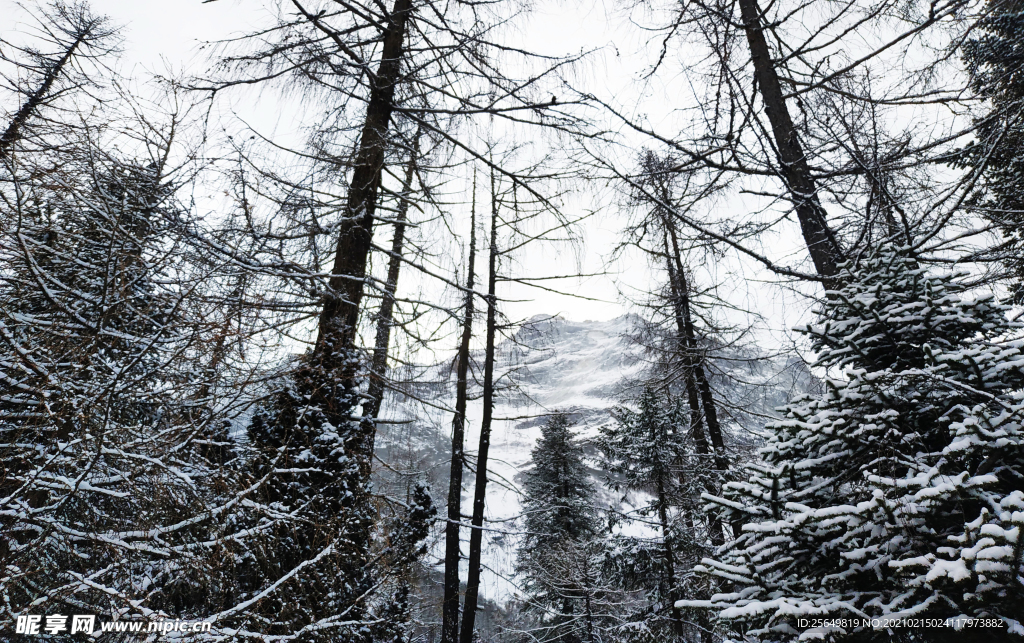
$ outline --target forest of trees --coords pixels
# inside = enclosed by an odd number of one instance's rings
[[[528,34],[566,4],[509,0],[237,0],[231,37],[203,45],[191,67],[158,76],[126,72],[128,26],[85,0],[26,2],[0,29],[0,640],[91,641],[59,619],[88,614],[105,623],[203,622],[196,631],[99,633],[101,640],[274,641],[368,643],[590,643],[1024,640],[1024,4],[1013,0],[620,0],[587,10],[594,41],[577,54],[556,55]],[[521,349],[529,300],[597,302],[593,279],[614,281],[637,362],[601,415],[535,402]],[[513,422],[530,433],[529,462],[511,478],[494,473],[505,460],[497,430]],[[235,109],[248,100],[292,115],[294,133],[262,128]],[[738,391],[778,389],[789,368],[805,374],[777,408],[763,408]],[[515,495],[516,516],[498,518],[495,492]],[[595,270],[588,259],[600,234],[614,237]],[[493,565],[497,546],[510,551],[508,570]],[[515,400],[516,418],[495,413],[502,400]],[[614,60],[636,64],[633,79]]]

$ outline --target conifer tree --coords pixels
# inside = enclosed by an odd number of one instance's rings
[[[569,416],[562,411],[551,415],[542,429],[542,436],[532,453],[532,468],[525,474],[523,506],[526,535],[519,551],[518,570],[523,575],[530,609],[539,613],[541,640],[574,643],[594,640],[594,622],[592,604],[592,590],[595,584],[596,564],[595,538],[599,532],[596,509],[593,504],[595,490],[584,463],[582,445],[574,438]]]
[[[784,419],[771,424],[762,464],[748,467],[746,480],[727,483],[724,498],[709,499],[745,524],[741,535],[720,558],[704,561],[708,571],[733,584],[734,590],[705,602],[747,634],[783,641],[800,635],[795,618],[989,618],[1000,627],[960,632],[951,627],[898,631],[906,639],[955,640],[971,632],[986,638],[1024,633],[1021,531],[1024,527],[1024,408],[1022,398],[1024,346],[1004,307],[988,296],[970,294],[955,276],[930,273],[907,249],[882,248],[856,265],[845,264],[839,287],[822,303],[817,322],[803,329],[819,355],[817,365],[834,370],[823,395],[798,399],[786,407]],[[890,641],[890,633],[859,624],[829,630],[836,639]]]
[[[610,480],[615,489],[636,492],[649,499],[624,519],[634,519],[648,529],[630,530],[614,537],[614,555],[608,556],[615,573],[628,591],[642,590],[646,594],[641,617],[629,616],[633,638],[648,637],[663,640],[667,637],[684,637],[686,630],[683,613],[674,603],[685,596],[693,597],[699,588],[692,582],[683,583],[683,579],[707,550],[705,540],[710,537],[710,526],[701,519],[697,499],[705,486],[689,432],[689,409],[678,399],[667,402],[653,387],[645,386],[636,402],[637,410],[621,407],[615,410],[615,425],[603,429],[598,444],[604,455],[604,469],[617,477]],[[659,533],[655,538],[648,533],[655,526]]]
[[[986,12],[976,25],[975,36],[964,43],[963,52],[974,92],[987,101],[988,110],[977,122],[977,141],[965,148],[964,163],[980,171],[985,195],[983,213],[997,225],[1004,235],[1004,242],[997,251],[1013,275],[1014,281],[1013,291],[1016,304],[1024,300],[1024,265],[1019,252],[1024,245],[1020,223],[1024,206],[1024,86],[1020,73],[1024,58],[1021,43],[1024,36],[1024,15],[1014,3],[997,0],[989,0]]]
[[[428,535],[430,524],[437,512],[428,488],[421,483],[411,485],[405,507],[391,522],[386,548],[379,554],[387,573],[378,573],[378,582],[385,581],[390,591],[379,593],[381,604],[378,608],[382,623],[373,631],[373,640],[377,643],[404,643],[409,640],[411,613],[411,578],[415,564],[428,551],[424,542]]]
[[[201,327],[185,303],[189,266],[172,228],[183,212],[159,163],[119,159],[90,138],[66,135],[60,174],[45,181],[14,174],[4,200],[0,246],[0,473],[0,562],[7,571],[0,579],[7,617],[44,602],[54,612],[73,610],[122,617],[136,616],[159,605],[171,611],[195,604],[183,589],[202,546],[182,547],[183,541],[205,542],[198,526],[208,498],[206,483],[213,473],[196,447],[210,425],[192,424],[187,401],[194,391],[204,352],[197,342]]]

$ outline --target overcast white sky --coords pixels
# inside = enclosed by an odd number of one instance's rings
[[[639,106],[656,121],[671,118],[672,110],[684,93],[675,88],[646,86],[641,97],[636,80],[644,69],[646,40],[651,34],[635,27],[622,12],[622,3],[608,0],[608,4],[581,1],[539,3],[545,13],[536,13],[522,30],[523,47],[556,55],[577,52],[584,48],[600,50],[577,70],[576,81],[610,101]],[[260,2],[253,0],[219,0],[205,4],[200,0],[176,0],[172,3],[149,0],[90,0],[94,10],[125,26],[125,51],[121,67],[138,78],[149,74],[201,70],[207,59],[199,44],[245,32],[250,25],[265,24]],[[619,289],[635,292],[647,285],[648,273],[643,261],[617,263],[611,275],[588,278],[578,283],[562,282],[561,288],[584,295],[597,301],[568,298],[534,290],[504,293],[511,299],[533,299],[509,304],[505,309],[511,319],[522,319],[539,314],[560,314],[573,320],[606,320],[622,314],[628,309],[618,298]],[[594,272],[602,268],[604,259],[618,238],[617,230],[621,225],[609,194],[600,205],[606,209],[602,216],[589,218],[584,229],[583,272]],[[276,105],[274,91],[259,96],[238,94],[232,101],[260,101],[253,112],[257,129],[269,135],[280,135],[295,125],[297,113]],[[519,261],[538,274],[564,274],[577,268],[570,251],[534,248]],[[12,0],[0,0],[0,31],[6,34],[24,27],[24,14]],[[777,292],[767,293],[756,283],[744,302],[766,314],[767,308],[785,306]],[[233,108],[248,112],[255,106],[235,104]],[[746,290],[749,284],[738,280],[736,290]],[[751,304],[751,296],[762,300]]]
[[[151,73],[163,74],[189,69],[201,69],[207,60],[206,53],[200,50],[201,43],[226,38],[245,31],[247,26],[261,23],[260,3],[235,0],[220,0],[204,3],[200,0],[176,0],[172,3],[149,0],[90,0],[94,11],[107,15],[116,23],[124,25],[125,49],[122,64],[124,70],[138,77]],[[567,3],[560,6],[558,14],[538,14],[531,20],[524,37],[534,49],[543,49],[553,53],[565,53],[600,43],[605,28],[600,8],[590,3],[585,6],[571,6]],[[609,319],[623,313],[624,309],[617,301],[616,277],[594,277],[577,284],[564,284],[565,288],[603,301],[590,301],[560,297],[535,291],[515,294],[512,298],[536,297],[536,301],[511,304],[508,312],[513,319],[539,314],[560,314],[573,319]],[[591,271],[598,269],[614,238],[615,223],[605,218],[588,221],[585,268]],[[256,112],[260,116],[257,128],[279,132],[290,129],[287,112],[262,103]],[[7,33],[25,27],[25,15],[12,0],[0,0],[0,31]],[[548,250],[530,258],[534,268],[540,264],[551,263],[553,268],[567,263],[566,255]],[[643,266],[621,268],[642,280]],[[270,92],[259,97],[260,102],[274,100]]]

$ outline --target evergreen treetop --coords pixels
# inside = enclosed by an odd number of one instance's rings
[[[526,513],[527,551],[563,540],[576,540],[592,536],[597,532],[596,511],[593,506],[594,488],[584,463],[582,447],[574,437],[569,416],[563,412],[552,415],[542,429],[542,435],[532,453],[532,468],[524,474],[524,509]]]
[[[817,323],[805,329],[820,351],[819,364],[845,366],[845,377],[828,380],[825,394],[796,400],[784,408],[784,418],[767,426],[772,433],[762,452],[764,464],[748,467],[748,480],[727,483],[723,498],[708,499],[745,524],[742,533],[721,557],[704,561],[705,570],[733,584],[734,590],[701,604],[719,609],[719,616],[770,640],[828,634],[797,631],[795,617],[998,618],[1007,629],[987,631],[1024,633],[1019,617],[1024,611],[1020,531],[1024,528],[1024,375],[1024,343],[1011,337],[1017,326],[1006,319],[1005,308],[988,297],[967,298],[965,289],[952,275],[936,275],[922,269],[906,249],[884,248],[856,265],[846,264],[839,288],[823,303]],[[863,640],[888,639],[886,632],[859,626],[833,629],[828,635]],[[933,640],[957,635],[955,628],[928,629]]]
[[[615,424],[602,430],[598,445],[605,454],[605,469],[622,477],[616,487],[653,492],[656,500],[645,512],[652,513],[658,511],[657,502],[675,503],[680,484],[679,470],[689,450],[686,430],[688,412],[677,403],[665,404],[662,396],[651,387],[645,387],[637,400],[637,410],[620,407],[614,410]]]
[[[525,473],[523,507],[526,536],[519,550],[517,569],[524,578],[528,611],[536,614],[541,624],[541,640],[574,643],[594,640],[595,616],[593,609],[600,547],[597,514],[593,501],[595,490],[584,463],[582,446],[574,437],[569,416],[562,411],[551,415],[542,429],[542,435],[532,453],[533,467]]]

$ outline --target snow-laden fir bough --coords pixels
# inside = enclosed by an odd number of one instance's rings
[[[743,520],[742,533],[715,558],[703,560],[704,570],[730,584],[732,589],[700,604],[715,609],[733,630],[770,641],[814,637],[850,640],[890,640],[890,633],[869,628],[800,631],[796,617],[987,617],[1001,619],[1006,628],[975,632],[987,638],[1024,636],[1024,588],[1021,532],[1024,527],[1024,393],[1024,346],[1006,308],[990,296],[970,296],[955,275],[934,274],[917,262],[909,250],[884,248],[842,271],[838,288],[823,301],[815,324],[802,329],[819,355],[817,365],[833,372],[822,396],[799,398],[784,408],[784,418],[767,426],[771,434],[762,452],[764,463],[748,467],[745,479],[727,484],[722,497],[706,497],[732,520]],[[952,627],[899,633],[909,639],[947,640],[965,636]]]

